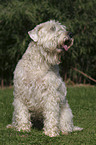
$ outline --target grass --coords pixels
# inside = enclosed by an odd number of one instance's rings
[[[13,108],[12,104],[13,100],[13,89],[6,89],[0,90],[0,145],[44,145],[96,145],[96,87],[86,87],[82,86],[80,87],[68,87],[68,92],[67,96],[69,101],[70,106],[74,115],[74,124],[84,128],[84,130],[80,132],[75,132],[71,133],[68,135],[60,135],[59,137],[55,137],[51,138],[47,136],[44,135],[42,130],[39,130],[33,127],[30,133],[17,132],[12,129],[8,129],[7,130],[6,125],[11,123]]]

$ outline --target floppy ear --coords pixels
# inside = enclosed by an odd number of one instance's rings
[[[28,32],[29,35],[31,39],[33,39],[36,43],[38,40],[38,31],[36,27],[34,29]]]
[[[43,23],[39,25],[38,25],[32,30],[28,32],[29,35],[31,39],[33,39],[36,43],[38,40],[38,31],[43,27]]]

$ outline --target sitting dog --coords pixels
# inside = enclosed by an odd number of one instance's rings
[[[53,21],[55,20],[51,20],[49,21],[36,26],[34,29],[28,32],[29,35],[33,41],[31,42],[30,43],[25,53],[21,59],[18,63],[14,72],[14,100],[13,104],[14,108],[13,116],[12,125],[8,125],[7,127],[14,127],[19,131],[21,130],[26,131],[30,131],[32,125],[31,120],[31,116],[34,117],[39,118],[43,118],[44,124],[44,131],[45,135],[52,137],[59,135],[60,131],[64,134],[68,134],[68,132],[71,132],[77,130],[82,130],[82,128],[76,127],[73,124],[72,118],[73,118],[72,112],[67,101],[66,96],[67,93],[65,84],[59,74],[59,69],[58,65],[61,61],[61,57],[63,50],[67,51],[73,44],[73,42],[72,33],[66,31],[66,27],[58,22]]]

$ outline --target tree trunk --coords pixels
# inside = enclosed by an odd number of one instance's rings
[[[67,78],[67,73],[65,73],[65,77],[64,79],[66,82]]]

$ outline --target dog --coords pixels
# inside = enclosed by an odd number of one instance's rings
[[[38,25],[32,30],[28,32],[28,33],[32,40],[29,45],[26,51],[19,62],[18,63],[14,72],[14,100],[13,104],[14,108],[12,123],[12,124],[7,126],[8,128],[13,127],[17,129],[15,130],[22,131],[30,131],[31,129],[32,124],[31,120],[31,116],[35,118],[43,118],[44,127],[44,131],[45,135],[52,137],[59,136],[61,130],[62,134],[68,134],[69,132],[76,131],[76,130],[80,131],[84,128],[77,127],[73,125],[73,115],[68,103],[68,101],[66,97],[67,92],[65,84],[59,74],[59,65],[61,61],[61,58],[63,51],[67,51],[73,44],[73,42],[72,33],[67,31],[65,26],[54,20],[51,20],[44,23],[42,23]]]

